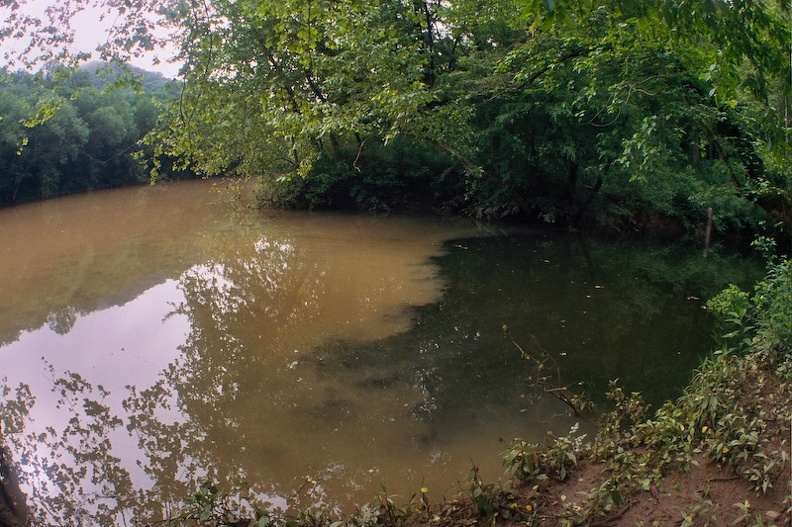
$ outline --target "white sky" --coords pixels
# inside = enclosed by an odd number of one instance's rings
[[[107,32],[113,22],[108,16],[105,20],[101,20],[101,11],[94,9],[85,9],[73,18],[72,25],[75,32],[74,42],[70,49],[75,52],[83,51],[92,53],[92,61],[100,58],[96,48],[100,43],[106,42]],[[159,50],[160,64],[154,65],[154,53],[139,58],[135,58],[130,61],[133,65],[152,71],[158,71],[171,78],[176,77],[180,65],[168,63],[168,59],[175,55],[175,50]],[[57,0],[29,0],[29,4],[24,7],[25,12],[42,17],[46,8],[51,5],[57,5]],[[24,47],[24,43],[11,41],[0,43],[0,49],[4,52],[8,50],[14,50],[21,51]],[[5,20],[4,9],[0,8],[0,21]]]

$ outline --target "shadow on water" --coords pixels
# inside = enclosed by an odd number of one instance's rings
[[[133,383],[113,392],[79,373],[48,368],[54,398],[43,420],[34,421],[31,410],[38,400],[27,385],[0,384],[3,440],[27,492],[32,518],[42,523],[110,525],[135,518],[166,519],[202,478],[250,481],[258,498],[280,508],[318,504],[351,506],[374,494],[382,480],[410,479],[412,487],[427,474],[452,474],[470,463],[470,448],[518,435],[537,440],[549,427],[561,432],[574,421],[560,403],[533,391],[526,381],[528,365],[502,331],[505,324],[521,347],[541,346],[559,362],[564,383],[581,386],[600,403],[609,380],[617,378],[628,391],[640,390],[655,404],[678,394],[702,356],[713,348],[712,323],[702,302],[730,282],[748,284],[757,276],[758,267],[735,258],[704,258],[672,248],[608,243],[574,236],[532,231],[498,236],[458,238],[445,244],[432,261],[444,287],[437,297],[430,271],[422,268],[420,282],[429,287],[406,319],[373,321],[366,316],[378,305],[387,316],[403,299],[389,297],[410,275],[371,274],[357,256],[372,249],[369,261],[392,260],[406,251],[397,243],[389,254],[374,253],[377,237],[345,252],[335,247],[319,260],[308,258],[300,242],[316,231],[309,223],[302,233],[263,235],[261,223],[248,226],[250,236],[208,235],[202,249],[219,256],[185,266],[178,276],[149,290],[178,290],[158,324],[178,322],[188,329],[175,358],[146,386]],[[71,332],[76,319],[66,309],[52,321],[57,335]],[[360,240],[365,232],[347,234],[354,224],[339,223],[337,234]],[[307,473],[312,483],[297,495]],[[356,325],[353,338],[344,328]],[[350,270],[361,283],[351,284]],[[397,224],[393,236],[407,228]],[[339,248],[350,240],[338,238]]]
[[[447,241],[444,254],[435,258],[446,286],[442,300],[414,309],[414,326],[408,331],[375,343],[338,342],[321,348],[321,356],[335,359],[322,361],[328,375],[354,379],[363,388],[377,389],[398,382],[416,386],[426,397],[411,410],[414,416],[432,424],[432,435],[452,434],[457,423],[479,420],[491,408],[512,408],[531,404],[530,387],[519,381],[529,370],[517,347],[503,334],[505,324],[518,344],[532,354],[548,353],[559,363],[563,385],[576,387],[601,405],[610,380],[616,380],[628,391],[641,391],[647,401],[656,406],[668,399],[677,397],[704,356],[716,347],[712,316],[704,309],[704,302],[729,283],[749,285],[762,273],[758,264],[735,257],[705,258],[682,247],[659,247],[613,242],[546,232],[518,234]],[[390,369],[397,373],[382,379],[381,372]]]

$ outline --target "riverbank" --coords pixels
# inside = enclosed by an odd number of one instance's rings
[[[545,526],[724,525],[792,525],[792,470],[790,463],[792,432],[792,341],[790,337],[792,301],[792,266],[789,262],[772,266],[751,295],[731,287],[708,304],[731,325],[723,348],[702,364],[683,396],[650,414],[639,394],[626,394],[614,384],[609,395],[615,408],[603,417],[598,434],[590,444],[574,436],[550,438],[542,444],[514,443],[504,457],[518,484],[510,490],[473,482],[469,498],[421,513],[408,522],[411,526],[478,524],[484,518],[489,524]]]
[[[260,512],[254,520],[230,506],[232,494],[207,485],[190,497],[183,508],[166,525],[272,525],[296,527],[321,526],[327,527],[380,525],[414,527],[440,527],[464,525],[595,526],[792,525],[792,473],[790,467],[790,435],[792,431],[792,361],[789,342],[779,341],[769,325],[752,337],[749,351],[725,350],[704,362],[684,395],[649,416],[639,394],[626,394],[616,386],[610,393],[615,408],[603,417],[599,435],[588,443],[574,436],[550,437],[542,444],[515,443],[506,458],[517,483],[511,488],[479,480],[473,472],[467,493],[435,504],[429,488],[406,506],[387,496],[379,496],[353,516],[339,520],[321,511],[305,511],[296,518],[288,519]],[[770,319],[756,321],[760,326]]]
[[[546,526],[587,526],[792,525],[792,500],[789,456],[792,419],[792,393],[790,382],[790,360],[769,363],[761,349],[742,356],[723,354],[710,360],[698,371],[689,391],[675,403],[667,404],[650,418],[639,418],[644,410],[639,397],[614,390],[616,409],[606,416],[599,434],[592,444],[578,445],[569,438],[552,438],[544,445],[527,446],[510,458],[520,483],[512,490],[473,484],[468,497],[416,514],[407,523],[410,527],[481,524]]]
[[[702,363],[684,394],[651,414],[639,393],[627,394],[614,383],[609,394],[614,407],[603,416],[596,437],[590,440],[572,433],[536,444],[515,441],[504,455],[505,466],[512,472],[514,485],[508,487],[483,481],[473,469],[466,494],[436,502],[431,489],[423,489],[405,507],[395,499],[381,494],[352,517],[336,519],[322,511],[303,511],[297,518],[287,519],[259,511],[255,520],[242,519],[223,504],[229,495],[209,486],[200,488],[180,514],[180,520],[200,520],[200,525],[357,526],[446,527],[462,525],[595,526],[688,526],[693,525],[792,526],[792,469],[790,465],[792,423],[792,262],[771,266],[765,279],[759,282],[751,294],[730,288],[707,304],[729,324],[723,348]]]
[[[444,492],[434,480],[422,481],[413,487],[416,491],[425,484],[427,489],[410,498],[411,490],[393,498],[379,497],[354,515],[341,517],[318,510],[304,511],[294,518],[275,514],[256,518],[258,525],[276,524],[291,527],[345,525],[358,527],[378,525],[427,525],[457,523],[473,524],[518,522],[539,525],[596,525],[605,522],[628,522],[635,510],[641,517],[650,515],[641,505],[658,508],[658,525],[679,525],[685,521],[684,511],[693,518],[705,518],[701,523],[708,521],[702,514],[715,515],[720,525],[727,510],[733,512],[748,499],[751,518],[757,509],[761,518],[777,513],[783,521],[788,515],[788,483],[784,471],[788,469],[788,434],[788,430],[790,399],[788,391],[790,344],[792,340],[792,277],[788,265],[774,267],[768,277],[760,282],[755,293],[747,294],[731,288],[709,307],[733,324],[724,330],[732,335],[724,349],[703,365],[682,399],[663,407],[659,413],[652,415],[640,399],[613,387],[611,393],[616,410],[604,417],[599,438],[549,437],[541,444],[517,443],[509,450],[508,464],[514,471],[517,489],[489,483],[499,474],[497,452],[503,447],[495,443],[495,449],[484,454],[480,447],[469,450],[492,462],[492,475],[480,476],[474,472],[468,484],[461,476],[462,484]],[[449,348],[462,324],[452,316],[464,312],[479,327],[495,328],[493,338],[485,342],[486,332],[477,333],[476,342],[484,349],[498,349],[498,354],[470,353],[481,362],[463,362],[448,375],[425,377],[427,386],[437,393],[443,379],[447,382],[447,393],[458,395],[463,386],[471,386],[471,397],[456,405],[472,416],[479,416],[475,401],[492,396],[502,387],[514,385],[516,379],[498,371],[486,377],[487,368],[499,359],[514,358],[512,363],[503,362],[512,370],[525,364],[514,345],[519,344],[534,357],[545,348],[559,351],[556,366],[545,368],[545,372],[561,370],[569,386],[576,386],[572,368],[594,368],[595,361],[586,362],[584,353],[560,353],[572,348],[562,345],[548,345],[549,337],[566,331],[581,338],[566,312],[555,305],[554,300],[531,296],[544,284],[569,284],[565,289],[574,293],[581,310],[594,311],[596,306],[606,306],[608,295],[628,299],[621,309],[598,309],[609,316],[593,319],[591,326],[609,337],[607,345],[597,349],[613,348],[615,333],[626,326],[639,337],[623,348],[626,352],[604,362],[602,352],[591,353],[600,364],[614,369],[600,371],[602,394],[607,388],[607,379],[619,377],[624,390],[640,389],[648,401],[662,401],[670,397],[677,398],[680,392],[652,397],[651,392],[662,383],[665,370],[685,371],[685,377],[677,386],[688,384],[690,371],[700,363],[692,356],[693,362],[683,366],[683,354],[679,353],[681,341],[691,334],[705,334],[708,341],[711,327],[693,324],[680,334],[669,333],[663,325],[673,319],[689,321],[698,314],[710,315],[702,310],[699,298],[709,298],[729,280],[719,266],[719,284],[702,292],[692,292],[682,286],[677,289],[680,302],[671,310],[641,325],[641,317],[658,309],[663,296],[654,294],[647,286],[628,294],[627,280],[653,284],[663,266],[662,252],[652,252],[640,256],[621,247],[600,247],[591,240],[579,239],[559,247],[551,253],[536,253],[537,245],[503,241],[498,253],[493,245],[479,245],[478,238],[455,241],[451,246],[440,268],[449,270],[444,276],[447,296],[441,309],[429,304],[419,311],[421,326],[426,332],[411,336],[402,333],[393,347],[402,359],[398,362],[378,348],[379,362],[368,362],[365,368],[353,369],[360,357],[365,357],[370,345],[335,347],[309,364],[322,365],[330,363],[322,358],[335,357],[333,363],[340,366],[346,383],[364,387],[379,386],[399,373],[386,368],[388,363],[397,364],[403,371],[421,364],[413,357],[403,357],[404,349],[425,349],[425,342],[445,342],[436,349]],[[246,509],[233,506],[237,494],[222,483],[201,485],[196,491],[196,478],[187,478],[182,471],[172,480],[181,487],[173,493],[132,494],[127,487],[121,497],[136,496],[114,509],[104,509],[100,518],[78,499],[87,494],[104,500],[112,491],[92,495],[85,490],[91,484],[84,475],[65,462],[56,468],[72,479],[62,502],[84,506],[79,512],[92,525],[115,525],[123,514],[145,523],[178,525],[197,520],[202,525],[224,525],[238,523],[240,518],[252,518],[254,507]],[[254,227],[234,236],[230,229],[211,230],[213,207],[204,207],[198,199],[189,199],[191,206],[202,210],[197,216],[192,208],[186,222],[176,221],[172,197],[165,198],[161,195],[165,188],[155,189],[140,189],[141,193],[152,195],[145,199],[137,194],[135,207],[121,206],[114,200],[109,208],[113,210],[134,210],[138,218],[146,218],[156,230],[164,222],[169,226],[168,239],[189,248],[191,241],[200,240],[200,246],[190,250],[202,253],[204,246],[231,247],[230,257],[221,252],[218,261],[228,262],[225,269],[239,269],[233,275],[253,297],[267,297],[260,288],[270,283],[261,279],[262,274],[244,275],[241,268],[264,269],[272,254],[263,257],[252,242],[259,240],[263,231],[273,241],[281,238],[277,231],[266,230],[275,227],[276,216],[268,216],[265,223],[251,223]],[[351,253],[357,261],[368,247],[383,248],[383,239],[393,243],[401,237],[412,240],[417,236],[406,235],[405,223],[400,222],[395,231],[377,231],[366,240],[364,227],[319,214],[312,214],[313,218],[299,232],[310,233],[310,239],[334,239],[336,246],[355,247]],[[264,369],[254,359],[257,354],[233,355],[238,339],[225,338],[220,341],[234,343],[232,351],[219,346],[221,354],[217,360],[200,360],[189,371],[196,376],[187,378],[171,377],[168,382],[185,394],[212,394],[216,397],[206,405],[210,415],[225,402],[219,390],[195,389],[201,379],[215,379],[211,365],[222,365],[222,374],[231,379],[240,379],[240,374],[228,374],[229,365],[236,364],[239,372],[254,372],[257,380]],[[168,262],[178,270],[183,261],[168,245],[157,243],[139,243],[140,237],[123,251],[116,250],[116,236],[109,236],[110,248],[86,250],[76,242],[74,249],[80,254],[120,254],[123,265],[113,258],[111,267],[133,283],[146,283],[147,273],[135,274],[147,268],[149,262]],[[31,460],[39,452],[44,461],[55,458],[43,447],[70,448],[65,452],[82,454],[82,445],[69,446],[58,438],[75,436],[65,432],[52,439],[30,434],[29,448],[18,440],[24,436],[17,427],[4,426],[3,431],[10,444],[7,450],[10,460]],[[162,424],[145,400],[139,400],[132,408],[138,412],[124,417],[124,421],[138,423],[135,433],[152,445]],[[373,456],[366,440],[374,436],[374,428],[369,424],[362,426],[356,423],[345,428],[363,431],[360,438],[344,438],[336,442],[348,446],[349,461]],[[333,416],[332,411],[345,410],[335,402],[344,400],[337,396],[327,404],[297,405],[313,411],[299,410],[302,428],[315,428],[320,420]],[[354,482],[363,495],[350,502],[348,511],[369,498],[381,481],[388,481],[388,490],[393,491],[395,482],[403,482],[406,478],[382,478],[379,473],[364,482],[355,481],[350,472],[337,476],[343,483]],[[250,448],[261,433],[240,433],[238,426],[232,430],[217,428],[215,437],[226,443],[236,440],[231,449],[236,453]],[[190,294],[196,310],[202,305],[222,305],[224,290],[208,286],[195,288]],[[14,394],[19,402],[14,406],[13,394],[4,408],[6,422],[13,422],[14,410],[20,414],[20,423],[27,420],[27,412],[34,399],[21,390]],[[536,426],[525,426],[515,433],[506,428],[512,424],[525,422],[529,415],[510,413],[504,421],[489,426],[489,430],[508,438],[540,428]],[[436,430],[440,433],[467,439],[472,435],[469,429],[454,428],[461,412],[437,422]],[[101,476],[114,474],[106,468],[116,462],[110,455],[84,458],[86,469]],[[94,283],[88,276],[68,271],[71,259],[67,259],[64,266],[54,266],[51,259],[38,259],[68,277],[64,290],[73,282],[84,284]],[[155,470],[175,455],[164,448],[142,459],[139,466]],[[201,427],[168,428],[168,437],[194,438],[194,445],[201,448],[210,443],[203,436],[188,433]],[[385,415],[386,438],[395,438],[392,416],[407,415],[412,408],[399,401],[396,409],[379,415]],[[705,274],[696,266],[673,267],[680,284],[699,280]],[[109,414],[85,415],[84,428],[98,427],[100,435],[107,431],[100,425],[120,421],[106,416],[115,415],[108,409]],[[652,363],[644,357],[632,363],[630,355],[645,355],[652,345],[672,351],[665,359]],[[482,305],[482,298],[489,298],[499,308],[489,320],[477,312],[470,316],[470,306]],[[652,381],[639,388],[631,387],[627,374],[631,364]],[[301,487],[299,479],[280,485],[284,495],[298,487],[308,503],[319,502],[307,493],[311,484]],[[331,289],[349,292],[351,282],[346,278],[351,267],[343,260],[344,265],[328,267],[339,270],[338,277],[343,286]],[[263,317],[234,318],[239,328],[261,330]],[[615,275],[627,277],[621,282],[605,271],[605,254],[619,254]],[[69,408],[84,409],[84,394],[91,396],[91,388],[86,382],[79,383],[80,399],[70,399]],[[298,246],[297,218],[289,217],[288,249]],[[520,303],[536,310],[504,317],[503,306]],[[224,464],[249,468],[264,457],[259,450],[248,458]],[[91,455],[109,453],[109,442],[95,441],[85,448]],[[218,458],[203,453],[201,469],[225,466]],[[293,426],[290,431],[276,436],[292,443],[306,443]],[[306,456],[291,453],[277,456],[286,464],[293,465],[305,460]],[[168,210],[170,215],[165,222],[142,206],[148,200],[156,210]],[[45,516],[36,516],[38,525],[80,523],[75,520],[47,520]],[[567,273],[557,280],[549,279],[545,269],[561,268]],[[497,276],[492,283],[479,277],[474,283],[462,282],[460,276]],[[97,298],[121,298],[117,303],[130,304],[130,297],[107,296],[101,287],[96,294]],[[97,207],[74,207],[81,221],[90,218],[84,210],[95,211]],[[58,221],[59,229],[50,247],[63,242],[63,221]],[[535,408],[537,399],[520,399],[519,407],[529,409]],[[768,485],[763,498],[754,498],[756,483]],[[25,354],[13,352],[3,375]],[[515,339],[504,339],[501,329],[508,321]],[[713,472],[699,471],[711,462],[727,467]],[[477,378],[470,382],[460,382],[460,373],[474,372]],[[308,453],[328,460],[328,452],[312,447]],[[67,404],[56,400],[48,405],[38,398],[39,407],[55,408]],[[396,452],[396,463],[405,466],[410,456]],[[86,287],[80,287],[84,305],[100,304],[86,297]],[[264,399],[248,389],[244,393],[251,402]],[[286,346],[285,351],[290,363],[298,346]],[[304,311],[297,318],[307,321],[314,318],[313,311]],[[471,457],[463,457],[460,475],[468,470]],[[406,255],[406,245],[396,245],[392,254]],[[556,433],[566,431],[576,420],[571,418],[563,427],[554,428]],[[266,480],[257,473],[246,478],[255,484]],[[270,274],[284,284],[292,282],[287,275]],[[317,236],[319,229],[334,226],[329,236]],[[503,400],[517,400],[523,391],[504,395]],[[375,282],[364,282],[363,291],[369,296]],[[543,248],[556,247],[544,236],[539,239]],[[154,313],[154,324],[161,327],[163,315]],[[267,422],[267,429],[273,429],[272,423],[286,420],[280,416]],[[359,406],[349,406],[355,410],[337,415],[359,415]],[[728,485],[732,490],[723,497],[714,496]],[[20,251],[9,251],[12,255],[11,263],[19,261]],[[533,387],[550,391],[557,389],[557,384]],[[115,481],[108,478],[108,488],[123,488]],[[330,311],[317,304],[316,313],[327,315]],[[505,263],[512,259],[518,264],[511,272]],[[98,393],[96,402],[106,404],[107,396]],[[692,260],[698,262],[714,260],[702,258],[697,251]],[[140,221],[123,221],[141,228],[147,223]],[[70,331],[69,319],[64,317],[61,328]],[[150,255],[142,251],[143,247],[152,247],[158,251]],[[563,288],[552,287],[553,296],[560,297]],[[434,362],[419,371],[432,371],[439,363]],[[110,383],[100,379],[102,391],[109,390]],[[31,493],[31,510],[35,516],[35,493]],[[314,283],[305,279],[304,270],[297,284]],[[428,235],[427,226],[422,223],[419,234]],[[294,394],[296,382],[287,386],[289,394]],[[757,280],[760,274],[752,274],[746,285]],[[382,386],[388,393],[393,394],[393,384]],[[734,470],[743,470],[743,478],[735,478]],[[304,382],[308,370],[297,370]],[[487,273],[471,273],[480,265]],[[322,269],[318,263],[301,269]],[[215,482],[233,480],[215,475]],[[581,267],[575,266],[576,258],[587,263]],[[34,294],[20,295],[16,298],[37,298]],[[99,236],[84,236],[95,244]],[[524,370],[520,369],[519,382],[525,381]],[[55,386],[70,386],[67,378]],[[303,246],[313,248],[312,253],[318,254],[320,246]],[[702,350],[702,354],[711,348],[710,340]],[[371,330],[375,325],[368,322],[363,329]],[[756,387],[763,387],[770,391],[750,391]],[[339,302],[329,301],[323,305],[337,306]],[[79,270],[87,273],[89,266],[82,265]],[[200,277],[187,273],[201,285]],[[270,437],[264,442],[268,445],[276,444]],[[495,273],[491,264],[494,259],[498,264]],[[89,309],[75,309],[86,316]],[[526,439],[543,441],[541,435]],[[341,234],[354,236],[351,243]],[[480,259],[470,257],[477,254],[488,256]],[[319,382],[307,382],[307,386],[318,386]],[[133,349],[119,344],[129,354]],[[46,385],[39,393],[51,392]],[[20,273],[9,273],[18,281]],[[244,304],[233,296],[228,296],[240,305]],[[766,499],[766,506],[758,504],[760,499]],[[694,496],[696,501],[679,501]],[[425,354],[436,360],[437,353]],[[289,511],[296,513],[299,502]],[[34,273],[40,284],[42,274]],[[432,319],[434,310],[442,315]],[[52,420],[39,419],[50,426]],[[598,400],[600,408],[609,406]],[[361,279],[362,272],[351,274]],[[283,381],[283,374],[278,372],[278,380]],[[488,473],[483,463],[481,474]],[[109,357],[100,361],[107,366]],[[490,297],[485,296],[486,292],[496,292]],[[658,336],[653,345],[649,338]],[[366,391],[367,398],[371,398],[372,391]],[[774,436],[775,443],[765,443]],[[337,249],[328,253],[338,256]],[[426,261],[422,253],[418,261]],[[312,473],[301,470],[298,475]],[[185,197],[183,188],[178,195]],[[282,255],[287,262],[289,253]],[[172,370],[183,372],[185,367]]]
[[[792,474],[790,467],[790,435],[792,431],[792,360],[787,342],[785,350],[761,332],[754,337],[749,352],[741,354],[727,350],[706,361],[697,372],[687,392],[675,402],[669,402],[649,417],[639,394],[626,394],[615,386],[611,393],[615,408],[604,416],[599,434],[590,444],[575,436],[549,438],[543,445],[515,444],[507,457],[517,484],[510,488],[481,481],[473,471],[467,494],[433,504],[430,488],[403,507],[396,498],[380,495],[350,518],[335,519],[321,511],[303,511],[298,518],[287,519],[260,513],[255,520],[242,518],[223,506],[213,509],[215,516],[207,515],[207,501],[220,505],[229,495],[209,487],[200,489],[179,516],[180,520],[199,520],[199,525],[356,526],[440,527],[482,525],[547,527],[564,526],[689,526],[693,525],[792,526]]]

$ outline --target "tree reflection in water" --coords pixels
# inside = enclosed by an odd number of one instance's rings
[[[587,247],[570,237],[528,232],[522,237],[477,238],[474,228],[396,218],[385,220],[319,215],[247,218],[233,223],[204,215],[202,231],[188,231],[166,248],[160,231],[150,238],[138,233],[108,270],[98,261],[79,280],[79,295],[60,295],[45,305],[18,284],[16,298],[39,322],[0,328],[10,339],[3,345],[2,422],[2,438],[29,499],[31,519],[42,525],[107,525],[166,519],[205,477],[226,488],[235,481],[248,480],[260,501],[281,508],[322,504],[355,506],[370,498],[383,480],[397,494],[427,486],[439,495],[454,493],[473,456],[480,467],[489,460],[497,471],[498,437],[541,438],[547,426],[563,432],[572,422],[561,403],[529,392],[520,382],[523,363],[500,329],[506,322],[522,344],[533,336],[558,357],[567,378],[597,386],[616,376],[642,390],[648,381],[658,386],[657,397],[666,397],[710,343],[696,337],[708,322],[693,295],[702,297],[702,282],[713,291],[734,277],[713,259],[682,261],[674,254],[594,243]],[[27,364],[29,354],[44,355],[48,383],[42,386],[40,370]],[[51,270],[32,266],[26,283]],[[74,365],[83,347],[93,349],[79,359],[94,363]],[[160,263],[155,274],[146,273],[149,260]],[[69,282],[70,268],[52,271]],[[20,329],[41,326],[46,337]],[[455,236],[458,240],[441,251],[440,242]],[[21,363],[27,377],[16,374]],[[104,339],[117,333],[124,339]]]
[[[253,492],[263,501],[277,507],[329,503],[325,482],[329,477],[343,483],[333,493],[359,493],[365,488],[376,488],[377,471],[349,468],[347,460],[369,447],[370,465],[376,467],[393,444],[406,443],[419,435],[422,424],[412,421],[406,408],[414,406],[416,396],[409,383],[404,383],[370,409],[369,392],[337,387],[338,380],[316,374],[322,359],[311,355],[316,344],[335,339],[376,339],[409,326],[408,302],[429,302],[439,293],[424,251],[414,254],[397,247],[385,256],[370,232],[360,237],[346,220],[336,226],[346,237],[336,242],[343,246],[352,241],[352,250],[313,253],[287,236],[263,238],[258,225],[250,224],[246,233],[227,236],[221,233],[206,238],[207,253],[216,255],[183,271],[176,282],[180,295],[163,321],[184,317],[190,329],[177,355],[149,386],[104,386],[75,371],[59,371],[50,363],[45,363],[54,397],[41,407],[27,384],[12,390],[3,378],[2,420],[3,444],[8,448],[31,506],[31,519],[37,524],[86,525],[126,524],[133,518],[155,521],[169,516],[205,477],[225,483],[242,480],[256,482]],[[83,313],[69,305],[49,315],[49,328],[58,335],[67,335]],[[293,475],[297,461],[313,478],[301,497],[292,492],[303,482]],[[388,426],[393,437],[379,444],[367,434],[377,427],[381,437],[389,437]],[[391,236],[415,237],[395,226]],[[324,434],[313,429],[317,416],[325,428]],[[371,267],[376,258],[385,259],[389,264]],[[442,229],[426,237],[440,240]],[[346,433],[334,434],[346,424]]]
[[[53,388],[58,394],[56,409],[68,417],[63,427],[51,425],[41,426],[29,417],[36,402],[27,385],[21,385],[12,391],[4,380],[2,420],[5,446],[10,453],[21,487],[28,495],[29,513],[33,524],[50,525],[63,525],[112,524],[134,500],[130,476],[112,451],[111,435],[124,424],[103,401],[109,394],[100,387],[93,387],[77,374],[67,372],[64,377],[54,379]]]

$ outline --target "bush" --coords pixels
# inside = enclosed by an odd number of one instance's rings
[[[342,146],[338,159],[327,153],[322,153],[305,177],[295,176],[264,180],[257,193],[258,203],[296,209],[313,209],[358,210],[368,212],[386,212],[390,211],[449,212],[456,211],[464,193],[463,168],[448,155],[421,143],[407,138],[397,138],[387,144],[368,142],[359,147],[353,144]]]
[[[753,296],[741,290],[737,286],[731,285],[707,303],[707,308],[721,318],[730,331],[723,335],[724,343],[724,351],[744,351],[750,348],[754,348],[764,353],[766,358],[774,362],[779,356],[788,358],[792,352],[792,261],[787,260],[770,265],[764,279],[755,284]]]

